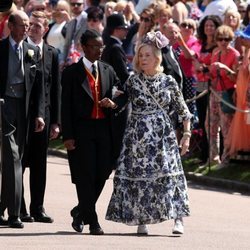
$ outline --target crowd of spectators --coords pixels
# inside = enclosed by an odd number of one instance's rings
[[[147,32],[159,30],[170,39],[170,46],[175,58],[179,64],[182,74],[180,87],[190,111],[193,115],[192,128],[201,131],[201,161],[205,164],[209,158],[211,163],[221,163],[226,165],[230,157],[234,157],[239,151],[250,152],[250,144],[242,139],[249,137],[249,114],[242,112],[250,107],[250,85],[248,79],[249,72],[248,65],[249,45],[248,38],[250,38],[249,22],[250,14],[250,1],[244,0],[167,0],[135,0],[131,1],[79,0],[14,0],[10,10],[0,14],[0,40],[5,38],[9,35],[8,24],[8,18],[11,12],[17,9],[24,10],[29,16],[34,11],[43,11],[49,20],[49,29],[44,38],[46,42],[58,50],[60,67],[61,71],[69,65],[78,61],[83,54],[79,41],[82,33],[87,29],[93,29],[101,33],[106,45],[111,35],[106,25],[108,16],[117,13],[122,14],[128,27],[128,31],[122,45],[126,54],[128,70],[133,73],[132,61],[136,48]],[[237,108],[229,114],[223,111],[220,99],[228,89],[232,94],[232,102]],[[204,91],[209,90],[211,86],[213,93],[200,96]],[[244,93],[238,93],[242,85],[244,81]],[[176,124],[176,130],[181,134],[181,127]],[[224,124],[227,116],[228,122]],[[238,141],[244,141],[243,145]]]

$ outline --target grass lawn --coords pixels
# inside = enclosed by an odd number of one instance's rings
[[[59,138],[55,140],[51,140],[49,143],[49,147],[53,149],[61,150],[65,150],[65,148],[62,142],[62,140],[63,139]]]
[[[218,169],[217,170],[216,165],[210,167],[210,169],[207,167],[201,167],[198,162],[198,158],[195,156],[190,156],[190,158],[183,159],[183,166],[185,171],[188,172],[198,173],[204,175],[204,176],[208,176],[225,179],[239,181],[244,182],[250,184],[250,163],[248,162],[236,162],[230,163],[228,167],[226,168]]]

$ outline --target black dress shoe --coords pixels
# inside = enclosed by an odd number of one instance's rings
[[[81,233],[83,230],[84,224],[83,226],[83,221],[77,217],[73,217],[73,220],[72,225],[71,223],[73,229],[77,232]]]
[[[10,216],[8,219],[8,223],[9,227],[14,228],[23,228],[24,226],[24,225],[21,220],[18,216]]]
[[[50,223],[53,223],[54,220],[50,217],[44,212],[40,212],[32,214],[31,215],[34,219],[35,222]]]
[[[31,223],[35,221],[33,217],[28,214],[20,214],[20,218],[22,222],[27,222]]]
[[[103,229],[101,227],[98,222],[94,223],[91,223],[89,227],[90,233],[92,235],[103,235],[104,233]]]
[[[5,226],[8,225],[8,221],[5,219],[4,220],[4,216],[0,216],[0,224],[1,226]]]

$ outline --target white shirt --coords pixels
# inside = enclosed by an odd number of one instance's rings
[[[230,9],[237,11],[238,10],[236,5],[233,0],[215,0],[211,2],[207,5],[207,6],[204,12],[202,17],[201,18],[202,20],[205,16],[210,15],[217,15],[221,18],[222,22],[224,19],[224,15],[227,10]]]
[[[122,42],[119,38],[112,35],[109,37],[111,37],[117,41],[118,41],[119,44],[122,45]]]
[[[36,47],[39,47],[40,49],[40,55],[42,58],[43,54],[43,39],[39,44],[35,44],[29,37],[27,39],[28,43]]]
[[[152,0],[139,0],[136,6],[135,7],[136,14],[137,13],[140,15],[142,11],[146,8],[152,3],[155,1]]]
[[[62,54],[64,47],[65,43],[65,39],[62,34],[62,30],[64,26],[66,23],[66,21],[65,21],[61,23],[60,24],[56,23],[52,26],[48,34],[47,39],[48,44],[54,47],[60,51]]]
[[[15,40],[11,37],[11,36],[10,34],[9,39],[10,43],[13,49],[15,50],[15,45],[17,44]],[[21,52],[23,49],[23,42],[22,40],[19,44],[18,48],[19,48]]]
[[[83,63],[87,69],[91,72],[92,72],[92,65],[95,64],[97,70],[97,61],[96,61],[93,63],[89,61],[86,57],[83,57]]]

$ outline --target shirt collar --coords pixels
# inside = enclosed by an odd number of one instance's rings
[[[109,37],[111,37],[117,41],[120,45],[122,45],[122,41],[118,38],[112,35]]]
[[[16,43],[17,44],[15,40],[13,39],[11,35],[10,34],[9,39],[10,43],[13,48],[15,48]],[[23,41],[24,40],[20,41],[19,46],[17,46],[22,48],[23,42]]]
[[[93,63],[89,61],[86,57],[83,57],[83,62],[86,68],[91,72],[92,72],[92,65],[94,64],[96,67],[97,69],[97,61],[96,61]]]
[[[27,39],[28,43],[36,47],[37,45],[39,47],[41,52],[43,51],[43,39],[39,44],[35,44],[29,37]]]

